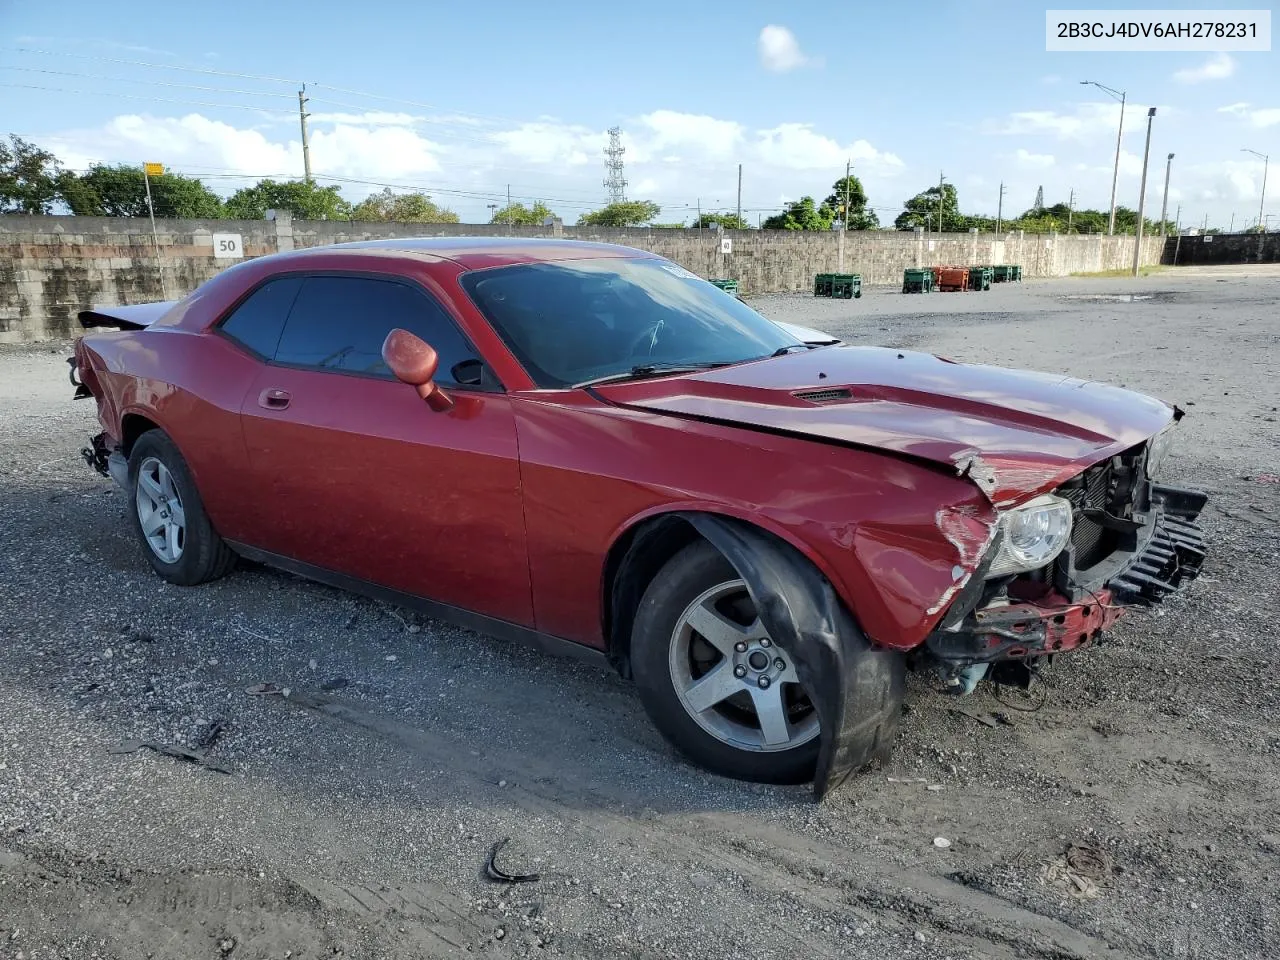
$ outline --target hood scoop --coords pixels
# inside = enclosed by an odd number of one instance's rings
[[[798,391],[791,394],[796,398],[816,404],[834,403],[853,399],[853,391],[848,388],[825,388],[816,390]]]

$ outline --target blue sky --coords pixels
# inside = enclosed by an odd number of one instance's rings
[[[1256,218],[1263,163],[1242,147],[1280,157],[1280,74],[1274,53],[1049,53],[1044,50],[1044,5],[984,0],[897,5],[734,2],[542,3],[233,2],[136,6],[81,2],[45,4],[0,0],[0,84],[6,129],[46,145],[76,169],[98,161],[160,161],[225,193],[261,175],[301,176],[296,89],[309,85],[313,171],[355,201],[382,184],[423,188],[468,220],[486,220],[489,203],[543,198],[568,222],[603,202],[605,130],[623,127],[629,197],[659,201],[665,222],[692,218],[694,208],[731,210],[736,202],[737,166],[743,163],[743,208],[755,219],[806,193],[823,197],[850,158],[883,222],[890,223],[905,199],[946,175],[966,212],[994,214],[1003,179],[1006,212],[1027,209],[1041,184],[1048,204],[1076,195],[1077,206],[1108,206],[1119,106],[1082,78],[1129,92],[1118,202],[1136,207],[1147,105],[1157,106],[1147,207],[1158,215],[1166,154],[1174,152],[1170,213],[1181,203],[1183,221],[1226,227]],[[1280,200],[1280,172],[1267,191]]]

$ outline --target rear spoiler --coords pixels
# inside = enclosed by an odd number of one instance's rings
[[[78,321],[83,328],[108,327],[126,330],[138,330],[147,328],[176,305],[178,301],[165,301],[129,306],[105,306],[79,312]]]

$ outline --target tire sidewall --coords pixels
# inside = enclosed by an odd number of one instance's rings
[[[731,564],[713,545],[701,540],[683,549],[658,572],[642,597],[634,622],[631,646],[632,671],[645,708],[653,723],[676,748],[697,764],[731,778],[770,783],[801,783],[813,778],[821,737],[785,751],[763,752],[745,750],[724,743],[703,729],[685,708],[678,695],[669,668],[670,647],[676,623],[691,602],[708,589],[727,581],[742,579]]]

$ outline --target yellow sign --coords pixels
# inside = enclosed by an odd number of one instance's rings
[[[144,163],[144,171],[147,176],[159,176],[164,174],[164,168],[163,164],[157,163]]]

